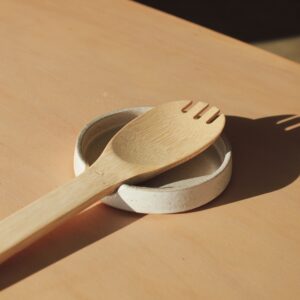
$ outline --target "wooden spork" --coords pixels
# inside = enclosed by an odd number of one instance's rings
[[[196,156],[210,146],[222,132],[225,122],[225,116],[215,107],[209,107],[206,103],[198,102],[194,105],[188,100],[165,103],[160,105],[131,121],[118,132],[108,144],[99,158],[88,170],[78,177],[37,200],[31,204],[4,219],[0,223],[0,264],[7,259],[53,229],[68,218],[88,207],[102,197],[113,192],[124,182],[135,182],[144,180],[163,172]]]

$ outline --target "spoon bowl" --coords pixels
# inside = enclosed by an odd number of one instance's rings
[[[138,171],[138,177],[132,179],[145,179],[165,171],[174,166],[182,163],[192,158],[200,153],[210,146],[217,138],[223,130],[225,123],[225,117],[218,108],[214,107],[208,108],[208,103],[198,102],[193,105],[192,101],[182,100],[183,101],[169,102],[161,105],[140,116],[122,128],[112,139],[107,145],[99,159],[94,163],[101,168],[102,160],[102,156],[109,155],[113,155],[128,166],[135,167]]]

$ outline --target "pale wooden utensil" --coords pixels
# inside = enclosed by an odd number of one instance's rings
[[[141,181],[156,175],[190,159],[203,151],[211,145],[221,133],[225,123],[225,118],[215,106],[208,109],[208,104],[199,101],[194,105],[189,101],[184,100],[162,104],[130,122],[118,132],[108,144],[99,158],[87,171],[73,180],[44,196],[0,222],[0,263],[4,261],[36,240],[57,226],[69,217],[88,207],[100,198],[111,193],[125,181]]]

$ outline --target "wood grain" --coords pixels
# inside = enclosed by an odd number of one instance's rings
[[[225,193],[204,209],[184,214],[165,216],[138,216],[98,205],[84,212],[0,268],[1,299],[97,299],[101,298],[144,299],[291,299],[300,297],[299,183],[299,118],[286,120],[289,115],[300,114],[300,69],[298,64],[195,25],[134,3],[125,1],[34,1],[2,0],[0,6],[0,138],[0,218],[4,217],[72,178],[72,155],[76,136],[82,126],[95,116],[118,108],[159,103],[180,99],[197,99],[219,106],[227,115],[226,133],[233,145],[234,165],[232,182]]]

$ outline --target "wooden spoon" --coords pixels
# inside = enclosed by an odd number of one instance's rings
[[[0,223],[0,263],[7,259],[53,229],[68,218],[86,208],[102,197],[111,193],[124,182],[135,182],[144,180],[167,170],[190,159],[203,151],[211,145],[222,132],[225,122],[225,118],[215,106],[208,109],[208,104],[199,101],[194,105],[189,101],[184,100],[162,104],[152,109],[129,123],[116,134],[106,147],[102,154],[88,170],[78,177],[37,200],[31,204],[4,219]]]

